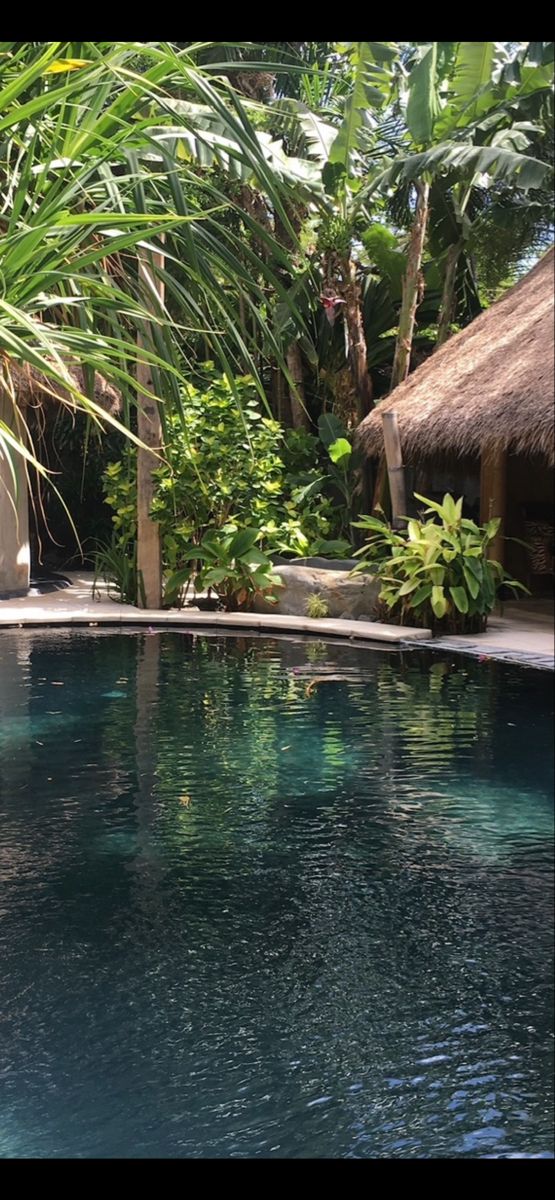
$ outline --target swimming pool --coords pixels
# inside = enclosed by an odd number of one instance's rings
[[[0,634],[0,1154],[4,1157],[403,1157],[552,1156],[553,1104],[553,823],[552,678],[546,673],[419,651],[361,650],[294,639],[25,630]]]

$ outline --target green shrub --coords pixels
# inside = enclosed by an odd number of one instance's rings
[[[151,514],[160,525],[164,573],[173,573],[187,566],[189,545],[200,545],[206,535],[221,531],[227,535],[245,527],[257,527],[260,533],[259,550],[267,554],[345,557],[353,551],[348,539],[353,483],[350,446],[337,419],[327,414],[318,438],[305,431],[285,429],[278,422],[264,415],[251,377],[236,378],[234,391],[228,381],[207,364],[200,370],[200,387],[188,386],[181,414],[166,416],[166,461],[154,472],[157,483]],[[103,478],[105,500],[112,510],[116,543],[121,554],[129,556],[136,537],[136,453],[127,451],[124,459],[108,465]]]
[[[320,440],[303,431],[286,430],[276,421],[263,414],[251,377],[235,379],[236,396],[227,380],[205,365],[203,372],[206,381],[200,389],[189,385],[182,413],[166,417],[166,461],[154,473],[158,484],[151,514],[161,526],[164,568],[173,571],[185,564],[181,553],[190,543],[199,544],[207,532],[256,525],[261,533],[261,545],[267,553],[301,555],[326,553],[326,543],[335,540],[341,531],[342,515],[332,496],[325,494],[322,473],[318,468],[318,457],[322,450]],[[104,474],[105,501],[113,510],[114,527],[123,544],[128,545],[136,536],[136,456],[129,456],[108,466]]]
[[[500,521],[495,518],[482,527],[462,517],[462,498],[456,501],[447,493],[440,505],[415,493],[416,498],[428,505],[424,513],[438,516],[439,520],[408,520],[406,530],[395,530],[380,518],[365,516],[355,524],[370,534],[368,541],[356,554],[363,560],[354,571],[368,571],[379,576],[382,585],[379,598],[390,616],[403,624],[423,625],[439,632],[482,632],[486,627],[488,614],[493,610],[499,588],[503,586],[528,591],[522,584],[507,577],[500,563],[487,557],[487,548],[499,529]]]
[[[190,545],[183,549],[182,556],[187,565],[171,575],[167,582],[164,599],[165,603],[171,605],[179,601],[182,590],[193,579],[196,591],[214,590],[227,612],[251,608],[256,596],[263,595],[267,601],[276,602],[272,592],[281,585],[281,579],[273,570],[271,561],[255,545],[260,536],[258,529],[244,528],[232,534],[212,533],[205,535],[200,546]]]

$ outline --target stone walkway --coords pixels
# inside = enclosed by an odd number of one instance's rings
[[[454,650],[477,657],[493,658],[537,668],[555,670],[555,634],[553,601],[527,600],[508,603],[504,605],[502,613],[491,618],[486,633],[472,637],[448,637],[432,639],[434,648]]]
[[[553,602],[529,601],[506,604],[501,614],[491,618],[487,633],[473,637],[449,637],[432,639],[429,631],[370,622],[241,613],[232,614],[201,612],[197,609],[146,611],[112,601],[103,585],[96,596],[92,596],[92,575],[84,573],[66,573],[73,586],[43,595],[35,595],[0,601],[0,626],[115,625],[178,626],[191,629],[202,627],[251,630],[272,633],[301,633],[374,643],[380,642],[400,646],[412,646],[425,643],[426,647],[449,650],[486,658],[493,658],[545,669],[554,669],[555,659]]]

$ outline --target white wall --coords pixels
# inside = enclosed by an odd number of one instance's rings
[[[0,437],[0,596],[26,591],[29,586],[30,568],[29,528],[27,483],[22,461],[19,455],[12,453],[11,466],[3,441]],[[0,420],[13,430],[14,424],[12,402],[0,393]],[[15,482],[13,475],[15,470]]]

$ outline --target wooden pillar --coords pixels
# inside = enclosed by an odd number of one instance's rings
[[[507,451],[494,447],[483,447],[481,461],[480,490],[480,521],[482,525],[494,517],[501,517],[501,523],[498,533],[488,547],[488,557],[504,564],[504,543],[506,508],[506,491]]]
[[[382,419],[384,442],[391,501],[392,526],[397,529],[403,524],[402,519],[407,513],[406,490],[400,438],[396,412],[390,411],[382,413]]]
[[[141,390],[138,394],[138,436],[148,449],[137,449],[137,564],[139,575],[139,606],[148,609],[160,609],[162,601],[162,570],[160,533],[159,524],[151,519],[150,511],[155,491],[155,481],[152,473],[161,462],[151,450],[161,451],[162,443],[162,428],[158,406],[155,399],[145,395]],[[145,289],[146,304],[153,312],[160,311],[164,301],[164,285],[156,276],[152,268],[164,268],[164,256],[161,252],[148,255],[144,251],[139,259],[139,278]],[[138,359],[137,366],[137,381],[141,389],[154,391],[150,365]],[[138,336],[138,347],[150,345],[149,339]]]
[[[0,597],[23,595],[28,591],[30,579],[30,552],[27,475],[23,458],[0,436]],[[0,420],[16,438],[19,434],[17,419],[12,400],[0,391]]]

